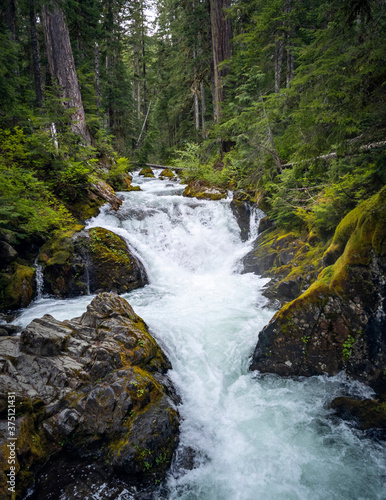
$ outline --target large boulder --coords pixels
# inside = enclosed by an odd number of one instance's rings
[[[144,267],[130,251],[126,243],[121,237],[106,229],[96,227],[89,230],[77,231],[73,230],[63,233],[59,236],[48,241],[41,249],[39,260],[43,267],[44,279],[44,292],[63,298],[90,293],[98,293],[104,291],[113,291],[117,293],[125,293],[136,288],[143,286],[148,282]]]
[[[313,375],[327,373],[333,375],[344,369],[350,375],[370,385],[378,392],[385,392],[386,382],[386,206],[386,187],[380,192],[361,204],[344,218],[337,228],[332,242],[324,257],[324,262],[335,262],[322,271],[318,279],[298,298],[282,307],[260,334],[258,343],[253,356],[251,369],[263,372],[274,372],[280,375]]]
[[[49,315],[33,321],[22,331],[21,336],[0,338],[0,411],[5,418],[9,407],[16,408],[14,424],[16,443],[14,461],[17,493],[20,497],[32,480],[35,472],[52,456],[50,470],[37,478],[37,487],[44,489],[46,478],[64,487],[72,499],[79,477],[72,477],[73,491],[69,491],[68,478],[62,479],[53,464],[70,456],[75,470],[84,470],[89,466],[98,467],[101,472],[100,481],[114,483],[117,472],[124,478],[137,481],[160,479],[168,468],[178,442],[179,419],[176,407],[179,401],[171,383],[166,374],[171,366],[163,351],[149,333],[144,322],[124,299],[112,293],[103,293],[95,298],[81,317],[61,323]],[[5,499],[10,465],[6,459],[0,462],[0,492]],[[4,458],[8,456],[8,428],[0,427],[0,447]],[[38,498],[45,498],[42,493]]]
[[[16,261],[11,264],[5,269],[0,272],[0,311],[5,311],[12,310],[28,306],[34,297],[36,292],[35,273],[35,269],[23,263]]]
[[[194,197],[199,199],[218,200],[223,199],[227,197],[227,191],[219,187],[210,186],[199,180],[191,181],[186,187],[183,193],[183,196],[188,197]]]

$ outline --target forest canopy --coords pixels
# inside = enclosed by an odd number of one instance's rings
[[[81,198],[94,178],[108,178],[111,168],[130,159],[133,167],[147,161],[183,166],[185,181],[198,178],[227,188],[242,189],[263,201],[263,207],[277,223],[314,231],[322,238],[328,238],[345,214],[384,185],[386,176],[385,155],[385,8],[382,0],[275,0],[268,3],[261,0],[163,0],[153,3],[143,0],[2,0],[0,14],[0,237],[21,240],[31,234],[45,235],[72,222],[71,203]],[[153,24],[147,17],[150,8],[155,16]]]

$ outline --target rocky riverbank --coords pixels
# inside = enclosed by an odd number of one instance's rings
[[[333,376],[344,369],[350,376],[371,386],[381,399],[385,401],[386,385],[386,188],[364,202],[346,216],[340,223],[330,244],[326,249],[311,235],[306,239],[297,237],[295,233],[284,234],[272,228],[265,231],[257,241],[256,249],[246,259],[246,269],[274,277],[266,292],[267,296],[281,307],[269,324],[262,331],[251,361],[251,370],[276,373],[282,376],[310,376],[326,373]],[[385,414],[386,410],[383,403],[375,405],[376,411]]]
[[[52,492],[61,492],[71,498],[78,498],[76,490],[82,491],[83,498],[114,478],[125,484],[137,485],[161,480],[169,466],[179,435],[178,397],[166,373],[171,366],[164,353],[149,333],[145,324],[124,299],[112,293],[102,293],[94,299],[80,318],[59,322],[49,315],[31,322],[19,335],[0,338],[1,365],[0,390],[1,398],[0,402],[1,418],[7,419],[10,398],[15,409],[15,454],[14,471],[18,499],[35,482],[35,499],[51,498]],[[3,420],[0,439],[1,457],[0,492],[6,497],[10,470],[7,421]],[[84,472],[71,476],[60,473],[66,468],[66,464],[72,469]],[[48,459],[51,466],[43,468]],[[87,480],[87,470],[91,471]]]

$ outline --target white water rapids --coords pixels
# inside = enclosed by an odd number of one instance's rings
[[[265,308],[261,288],[265,281],[254,274],[239,274],[240,259],[251,249],[252,239],[242,244],[239,229],[227,200],[215,202],[183,198],[181,186],[165,181],[135,178],[134,183],[140,183],[143,191],[124,193],[124,202],[118,213],[112,213],[106,205],[97,217],[89,221],[88,227],[99,226],[109,229],[124,237],[146,267],[150,284],[125,296],[138,314],[142,316],[167,353],[173,365],[170,375],[182,397],[183,403],[180,408],[182,418],[180,446],[161,498],[172,500],[365,500],[386,498],[386,462],[383,446],[330,414],[328,403],[336,396],[351,394],[363,397],[371,395],[370,390],[341,376],[331,378],[319,377],[298,380],[282,379],[274,375],[262,376],[248,371],[249,358],[256,344],[259,331],[268,323],[274,312]],[[47,298],[39,299],[18,318],[19,324],[26,325],[34,318],[48,312],[60,320],[79,316],[91,300],[89,296],[62,301]],[[193,468],[186,468],[186,450],[194,450]],[[132,498],[122,493],[119,498]]]

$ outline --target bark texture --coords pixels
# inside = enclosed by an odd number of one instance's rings
[[[70,41],[69,31],[65,21],[64,14],[61,8],[61,1],[53,0],[47,5],[42,8],[42,17],[46,43],[47,55],[51,75],[58,81],[65,108],[72,108],[74,111],[71,117],[72,121],[72,130],[83,139],[85,143],[91,144],[91,137],[86,123],[84,110]]]
[[[36,26],[35,0],[30,0],[30,21],[31,41],[33,62],[33,66],[35,85],[36,98],[39,109],[43,106],[44,99],[42,75],[40,57],[39,41],[38,40]]]
[[[223,80],[228,72],[228,68],[220,68],[221,63],[231,57],[231,45],[230,41],[232,37],[232,31],[231,20],[226,17],[225,9],[230,8],[230,0],[210,0],[211,23],[212,45],[214,72],[214,119],[218,122],[222,113],[222,103],[225,97],[224,84]]]

